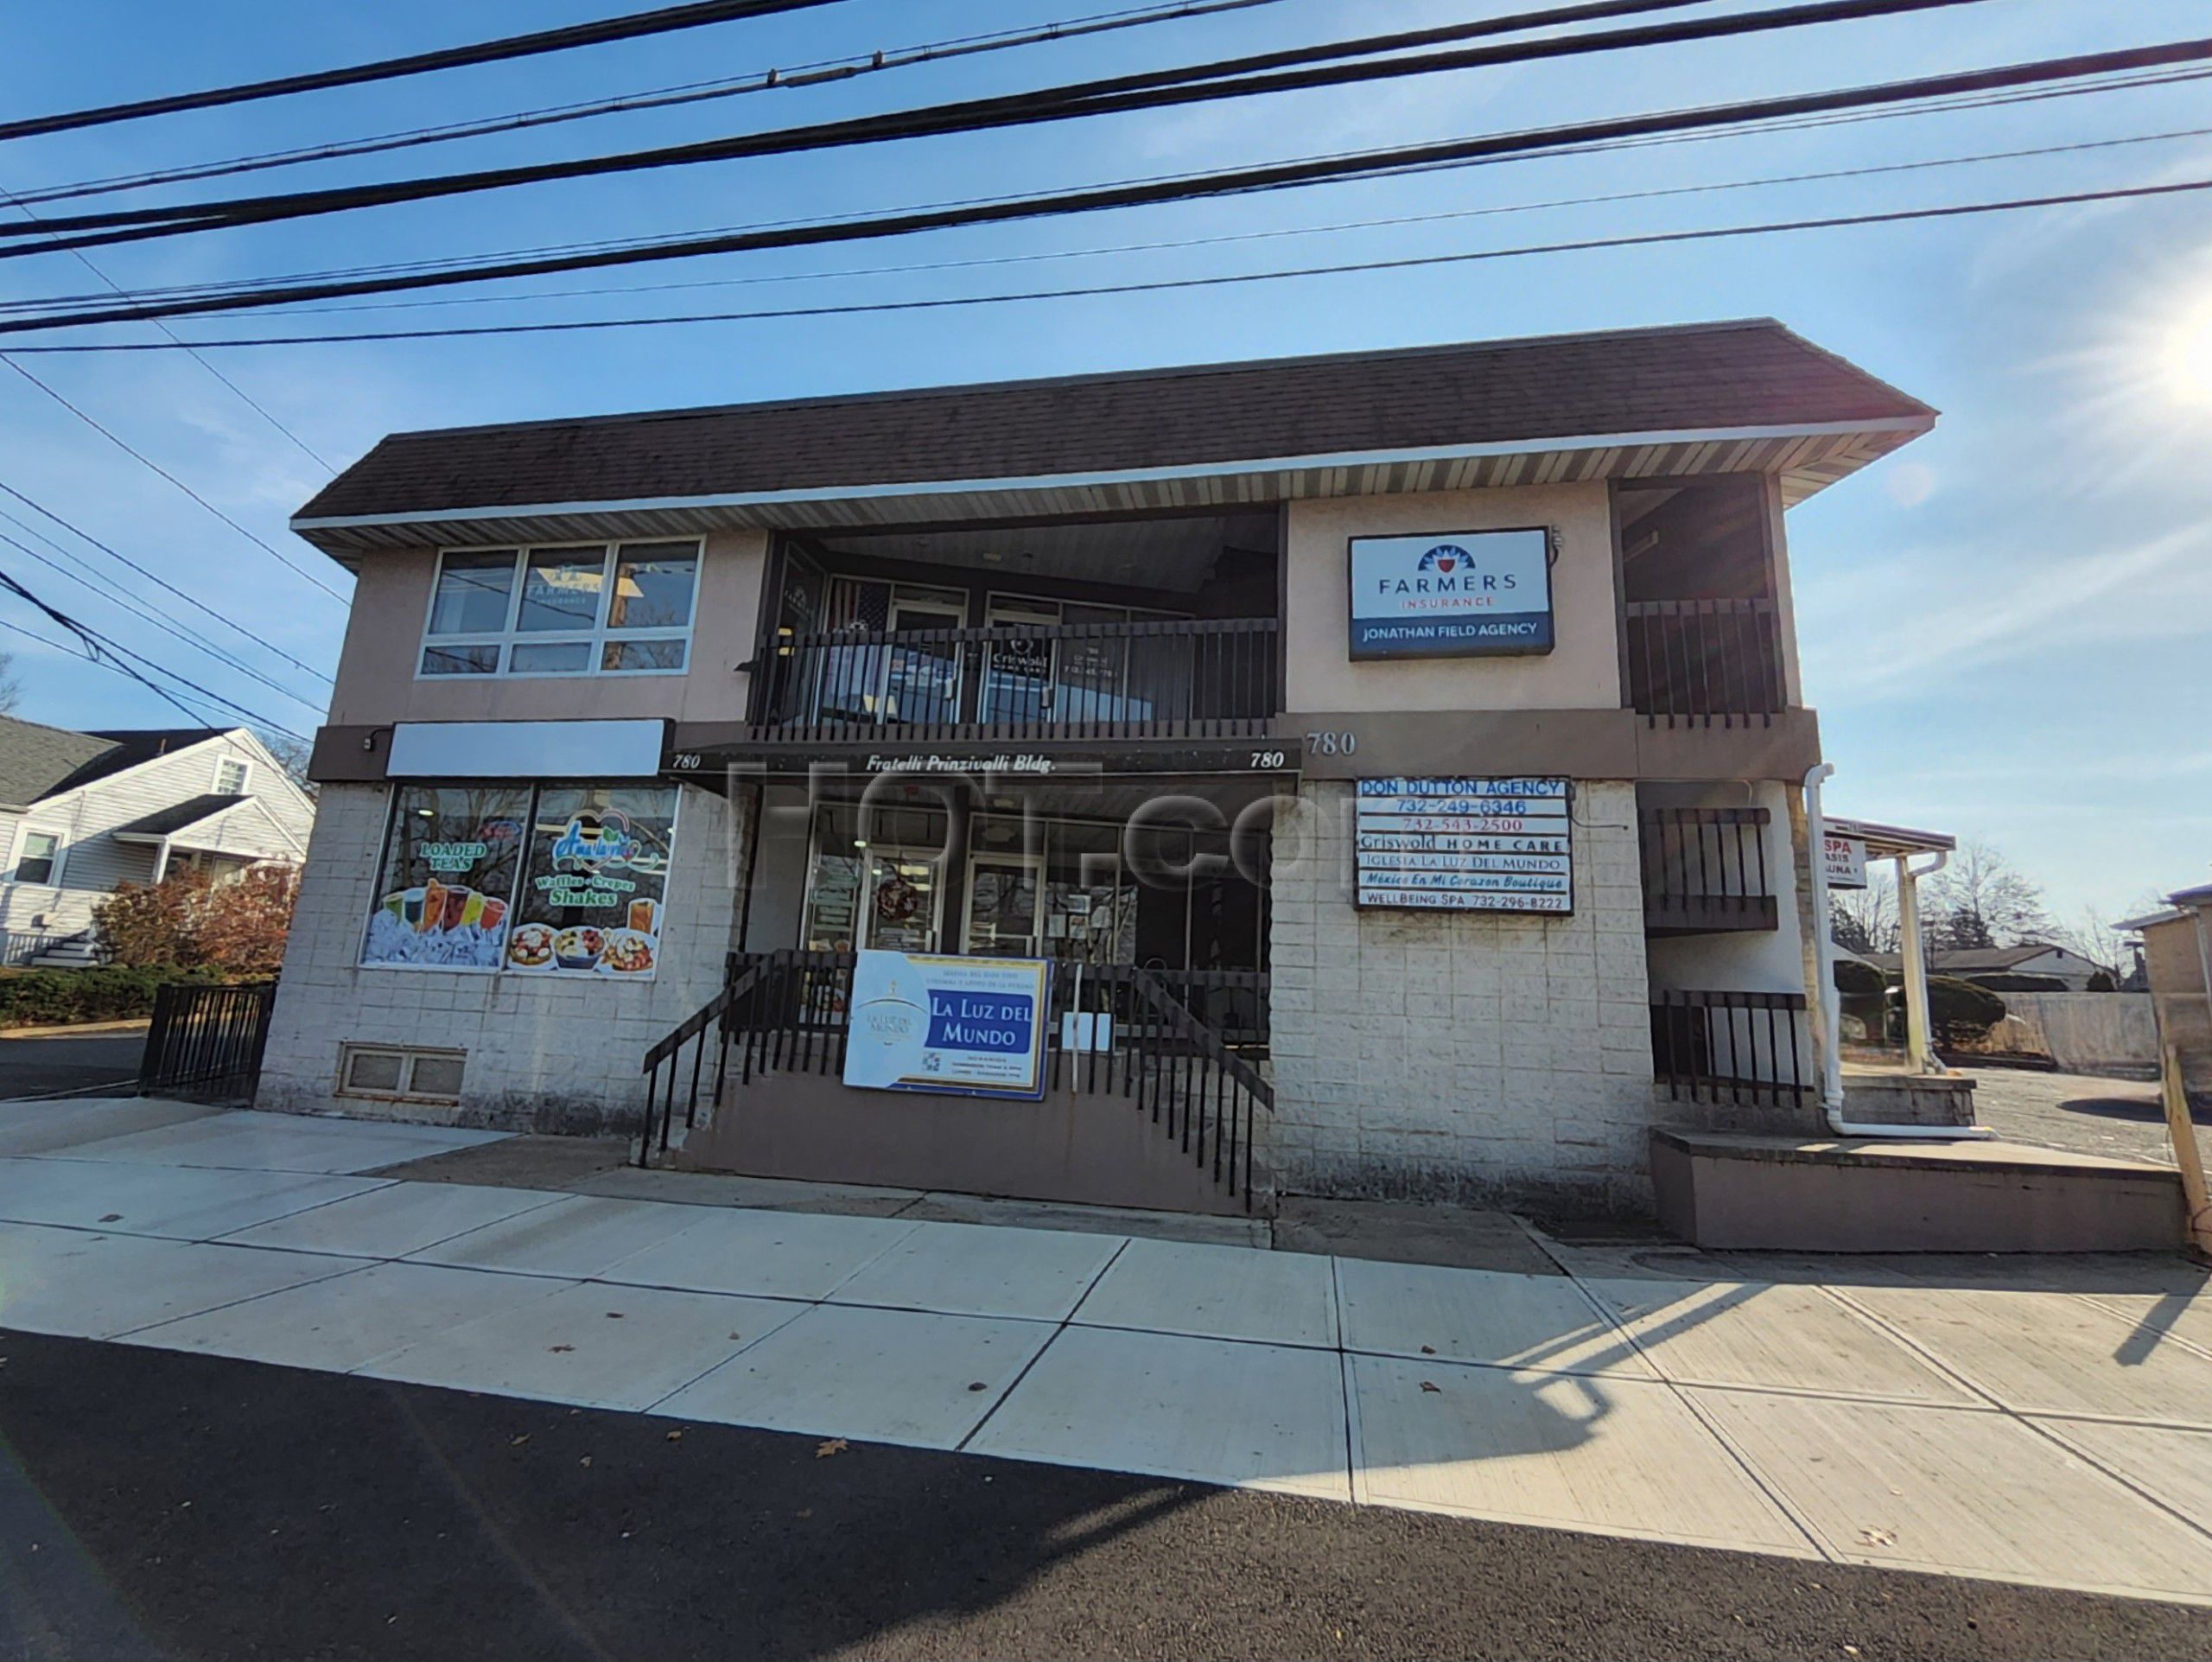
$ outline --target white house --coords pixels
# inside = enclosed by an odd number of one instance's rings
[[[94,907],[125,883],[151,884],[182,863],[221,875],[267,862],[301,863],[315,813],[313,803],[250,730],[206,728],[79,732],[0,716],[0,964],[60,965],[90,962]]]
[[[2042,942],[2028,941],[2001,947],[1954,949],[1935,948],[1928,954],[1930,972],[1977,982],[1989,976],[2035,975],[2057,978],[2071,991],[2084,991],[2100,974],[2117,982],[2118,971],[2061,946]],[[1897,953],[1871,952],[1860,955],[1881,969],[1895,974],[1903,960]]]

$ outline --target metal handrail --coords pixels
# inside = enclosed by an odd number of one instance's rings
[[[1268,976],[1258,971],[1159,971],[1132,965],[1065,965],[1053,977],[1050,1008],[1043,1013],[1051,1090],[1067,1083],[1128,1097],[1230,1193],[1252,1204],[1255,1111],[1274,1106],[1274,1089],[1252,1059],[1266,1044]],[[725,989],[648,1050],[645,1068],[650,1081],[638,1163],[648,1164],[653,1147],[668,1151],[683,1050],[692,1046],[688,1124],[696,1125],[707,1047],[717,1048],[711,1101],[719,1103],[731,1078],[734,1046],[737,1086],[792,1071],[837,1077],[843,1070],[854,951],[787,950],[730,955]],[[1235,1031],[1251,1035],[1249,1044],[1219,1030],[1197,1014],[1172,984],[1181,979],[1195,990],[1251,994],[1254,1009]],[[1061,1016],[1077,1009],[1077,1001],[1107,1016],[1114,1037],[1107,1052],[1061,1045]]]

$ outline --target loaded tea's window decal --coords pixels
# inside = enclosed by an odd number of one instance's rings
[[[541,789],[518,908],[521,918],[508,941],[507,965],[512,970],[544,974],[649,978],[655,971],[676,809],[675,788],[548,787]]]
[[[656,972],[677,807],[676,788],[406,786],[397,792],[381,884],[362,944],[362,965],[649,979]]]
[[[500,963],[531,803],[530,790],[509,786],[406,786],[398,790],[378,896],[365,935],[360,962],[364,965],[493,971]]]
[[[1567,914],[1573,910],[1570,781],[1558,777],[1401,777],[1358,780],[1355,844],[1357,904],[1365,907]]]
[[[1535,527],[1427,535],[1354,538],[1350,541],[1350,656],[1354,659],[1548,653],[1554,643],[1550,577],[1554,537],[1548,528]]]

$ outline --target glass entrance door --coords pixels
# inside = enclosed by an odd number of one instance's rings
[[[862,939],[866,947],[925,955],[936,951],[942,896],[936,863],[881,851],[871,851]]]
[[[978,854],[971,859],[968,874],[966,920],[963,937],[964,952],[970,955],[1001,957],[1035,957],[1039,936],[1040,858],[1028,854]]]

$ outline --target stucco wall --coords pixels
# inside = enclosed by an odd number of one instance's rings
[[[1618,709],[1622,703],[1610,493],[1597,483],[1294,501],[1287,508],[1287,572],[1284,606],[1288,710],[1300,712],[1518,709]],[[1556,645],[1542,655],[1353,662],[1349,658],[1349,539],[1356,536],[1427,534],[1537,525],[1557,528],[1560,554],[1552,573]]]
[[[376,868],[390,800],[387,786],[332,785],[324,790],[285,958],[257,1104],[261,1108],[515,1129],[582,1132],[631,1128],[644,1105],[643,1056],[647,1048],[715,995],[730,946],[744,821],[721,796],[683,786],[657,977],[647,984],[357,966],[362,933],[377,887]],[[335,1094],[340,1046],[348,1041],[465,1051],[462,1098],[457,1109]]]
[[[332,724],[383,724],[400,721],[514,721],[656,716],[701,722],[743,720],[747,680],[737,666],[753,658],[768,536],[763,532],[728,532],[707,538],[688,671],[681,676],[469,678],[416,678],[439,556],[431,549],[372,552],[363,557],[327,721]]]
[[[1284,1191],[1421,1199],[1544,1198],[1573,1204],[1649,1208],[1645,1140],[1655,1118],[1634,789],[1627,781],[1580,781],[1574,803],[1574,912],[1566,918],[1357,909],[1352,902],[1349,784],[1308,781],[1300,788],[1303,812],[1281,816],[1275,833],[1272,957],[1275,1110],[1258,1144]]]

